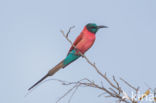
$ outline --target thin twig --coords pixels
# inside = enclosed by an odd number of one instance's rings
[[[70,32],[74,27],[75,29],[75,26],[71,26],[73,27],[70,27],[66,35],[67,39]]]
[[[119,79],[121,80],[130,87],[136,91],[139,90],[133,86],[125,80],[122,78]]]
[[[72,98],[78,89],[80,85],[79,83],[75,88],[68,101],[68,103],[70,103]]]
[[[70,93],[73,89],[77,87],[77,85],[74,86],[66,92],[63,96],[59,98],[56,102],[57,103]]]

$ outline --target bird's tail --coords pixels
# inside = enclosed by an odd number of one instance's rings
[[[37,82],[27,90],[30,90],[34,87],[45,79],[49,76],[51,76],[55,74],[56,72],[62,68],[64,68],[63,60],[64,61],[63,59],[62,61],[53,68],[50,70],[49,71],[46,75]]]

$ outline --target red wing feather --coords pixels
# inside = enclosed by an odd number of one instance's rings
[[[81,41],[83,34],[82,32],[76,39],[73,44],[74,46],[78,46],[76,45]],[[71,52],[74,48],[72,45],[68,52],[68,55],[70,51]]]

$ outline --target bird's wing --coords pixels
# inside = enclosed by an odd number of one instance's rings
[[[82,39],[83,33],[81,33],[76,39],[73,44],[75,47]],[[75,48],[72,46],[71,47],[68,52],[68,54]]]

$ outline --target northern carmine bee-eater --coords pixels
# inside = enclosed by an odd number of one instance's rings
[[[94,23],[90,23],[86,25],[83,30],[80,34],[76,39],[73,44],[76,48],[75,49],[72,45],[71,48],[70,47],[69,51],[65,59],[64,59],[54,67],[50,70],[49,71],[46,75],[31,87],[27,90],[31,90],[34,87],[39,83],[49,76],[51,76],[55,74],[56,72],[62,68],[64,68],[71,63],[76,60],[81,56],[80,53],[81,52],[83,54],[92,46],[94,42],[96,37],[95,36],[96,32],[101,28],[107,28],[107,26],[102,26],[104,25],[98,26]]]

